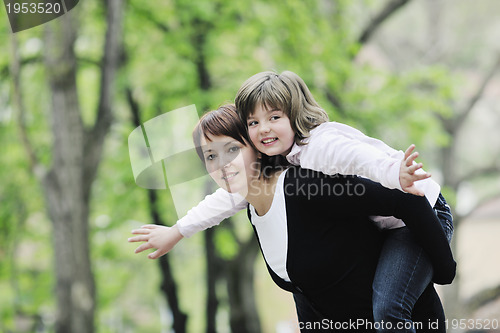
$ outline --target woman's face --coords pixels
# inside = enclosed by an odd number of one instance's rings
[[[245,197],[248,192],[249,185],[253,181],[258,179],[259,175],[259,166],[257,162],[257,153],[251,146],[242,144],[235,139],[227,136],[210,136],[208,141],[203,137],[201,141],[203,156],[206,168],[209,174],[219,186],[231,193],[239,193]]]

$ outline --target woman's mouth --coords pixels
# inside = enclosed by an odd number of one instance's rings
[[[266,146],[266,145],[270,145],[274,143],[274,142],[278,140],[278,138],[274,137],[276,138],[266,138],[261,141],[262,144]]]
[[[233,178],[240,173],[238,172],[233,172],[231,173],[226,174],[220,178],[224,180],[229,180]]]

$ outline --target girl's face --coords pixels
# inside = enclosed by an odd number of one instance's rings
[[[294,138],[295,134],[291,126],[289,117],[279,109],[266,109],[262,104],[258,104],[253,112],[247,119],[249,137],[254,145],[260,152],[269,156],[280,155],[286,156],[290,152],[294,142]]]
[[[248,192],[249,184],[258,178],[260,169],[257,163],[257,152],[249,145],[244,145],[233,138],[226,136],[210,136],[210,142],[203,137],[201,141],[203,156],[206,168],[209,174],[219,186],[231,193],[239,193],[245,197]]]

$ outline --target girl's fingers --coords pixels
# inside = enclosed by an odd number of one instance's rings
[[[405,152],[404,158],[405,160],[410,156],[411,152],[415,149],[415,145],[413,144],[411,144],[407,149]]]
[[[406,166],[408,167],[412,166],[413,163],[419,155],[419,154],[420,153],[416,152],[412,154],[406,159]]]
[[[412,194],[420,196],[424,196],[424,193],[417,189],[416,186],[412,185],[414,186],[411,186],[411,187],[407,189],[407,192]]]
[[[415,173],[415,171],[422,168],[422,163],[412,164],[408,169],[408,172],[411,174]]]

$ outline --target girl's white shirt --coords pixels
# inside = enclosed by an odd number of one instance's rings
[[[350,175],[356,175],[367,178],[379,183],[388,188],[402,190],[399,180],[400,165],[404,157],[404,152],[393,149],[380,140],[367,136],[358,130],[347,125],[335,122],[327,122],[318,126],[310,132],[310,136],[302,141],[308,144],[299,146],[295,143],[290,152],[286,157],[291,164],[322,172],[329,175],[337,174]],[[244,197],[238,194],[232,194],[220,188],[212,194],[207,196],[200,204],[188,211],[186,215],[176,223],[182,236],[189,237],[198,232],[219,224],[224,219],[234,215],[239,211],[246,208],[248,204]],[[424,193],[430,204],[434,206],[440,192],[440,186],[433,180],[429,178],[416,182],[415,186]],[[380,228],[395,228],[405,226],[402,221],[393,217],[374,217],[374,220]],[[424,173],[424,170],[418,170],[417,173]]]

